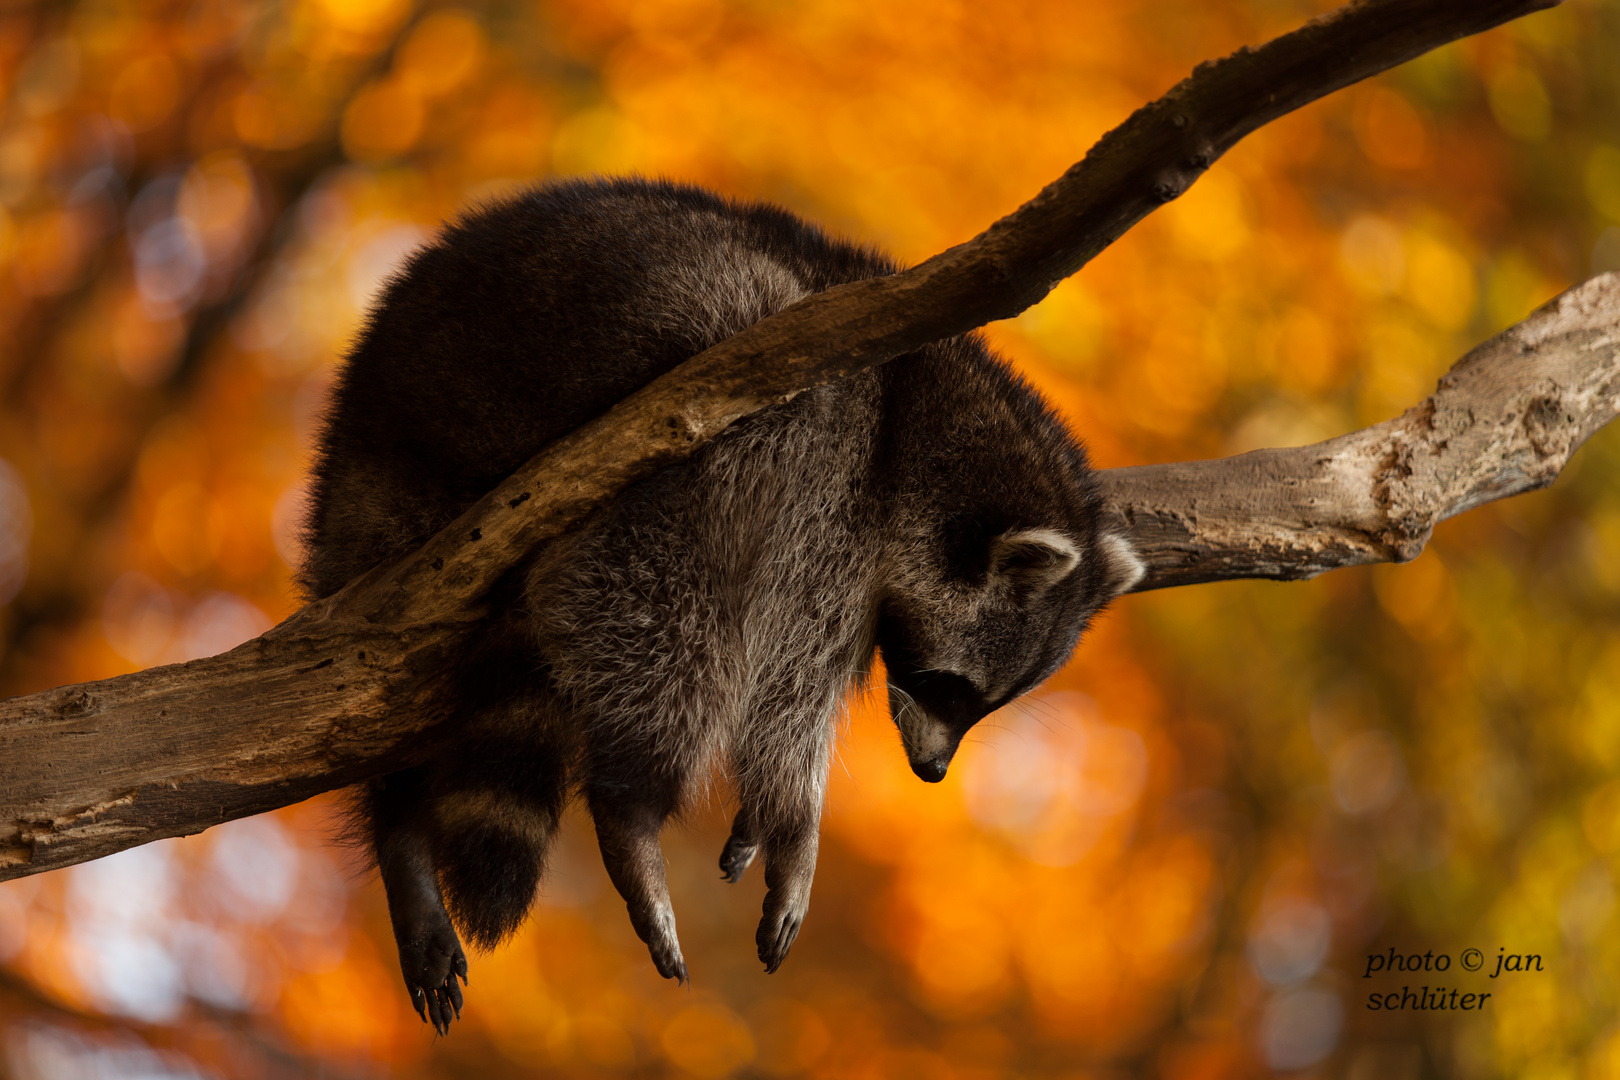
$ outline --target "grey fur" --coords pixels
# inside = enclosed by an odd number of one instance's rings
[[[370,789],[360,814],[381,859],[409,989],[436,1026],[448,1025],[460,952],[411,944],[444,940],[436,876],[462,929],[487,946],[511,930],[529,906],[564,796],[580,789],[593,813],[606,866],[661,974],[686,978],[657,842],[661,824],[724,773],[740,805],[720,866],[731,881],[762,855],[769,892],[755,941],[768,971],[779,967],[806,916],[838,707],[882,648],[901,742],[919,777],[940,780],[965,730],[988,712],[1038,684],[1066,659],[1087,620],[1142,573],[1126,542],[1101,530],[1095,486],[1082,451],[1036,396],[972,335],[939,343],[743,420],[683,465],[637,484],[571,536],[528,559],[447,717],[464,733],[447,759]],[[549,187],[469,217],[412,260],[390,287],[345,369],[322,445],[305,583],[323,596],[377,559],[405,551],[539,448],[670,366],[815,290],[894,269],[881,255],[835,242],[776,208],[728,203],[695,189],[634,180]]]

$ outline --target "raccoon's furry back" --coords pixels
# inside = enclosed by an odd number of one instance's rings
[[[777,206],[729,201],[696,187],[634,179],[555,183],[472,212],[412,256],[386,285],[337,381],[318,453],[300,585],[310,598],[326,597],[373,564],[401,555],[450,521],[551,440],[578,427],[676,365],[806,295],[846,281],[892,273],[895,265],[874,251],[835,241]]]

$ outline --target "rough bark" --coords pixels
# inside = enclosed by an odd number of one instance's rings
[[[435,691],[495,579],[532,547],[562,533],[627,484],[688,454],[744,415],[918,346],[1024,310],[1158,205],[1176,197],[1243,134],[1324,94],[1454,39],[1548,6],[1557,0],[1360,0],[1287,36],[1201,68],[1159,101],[1138,111],[1039,196],[976,238],[899,275],[845,286],[812,297],[699,355],[545,450],[416,553],[357,579],[336,596],[311,605],[262,637],[220,656],[0,702],[0,879],[35,873],[287,804],[430,755]],[[1390,442],[1397,455],[1370,497],[1327,487],[1266,518],[1266,534],[1251,544],[1240,533],[1244,481],[1230,482],[1225,531],[1202,528],[1213,520],[1207,476],[1180,505],[1144,492],[1122,506],[1137,521],[1155,569],[1148,586],[1224,576],[1277,576],[1287,524],[1319,500],[1319,515],[1298,517],[1306,533],[1322,521],[1384,527],[1360,501],[1388,503],[1391,537],[1425,535],[1408,527],[1427,503],[1397,473],[1425,447],[1414,431]],[[1589,430],[1546,404],[1524,428],[1533,446],[1574,448]],[[1540,353],[1551,357],[1571,335],[1543,334]],[[1360,555],[1330,565],[1372,560],[1380,550],[1362,537]],[[1315,473],[1277,466],[1284,487]],[[1200,571],[1224,558],[1230,573]],[[1390,540],[1385,558],[1410,550]],[[1538,400],[1564,400],[1538,388]]]

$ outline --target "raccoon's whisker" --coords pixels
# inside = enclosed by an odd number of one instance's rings
[[[918,707],[914,697],[891,681],[886,685],[891,694],[899,698],[901,706],[901,713],[895,717],[897,723],[914,708]]]
[[[1052,733],[1068,729],[1068,725],[1064,718],[1064,711],[1059,709],[1046,699],[1039,697],[1020,699],[1019,703],[1025,713],[1029,716],[1045,731]]]
[[[992,713],[981,720],[974,730],[984,730],[1011,731],[1015,730],[1005,721],[997,718],[999,711]]]

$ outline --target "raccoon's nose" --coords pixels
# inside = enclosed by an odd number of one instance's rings
[[[938,758],[929,760],[911,763],[914,773],[925,782],[937,783],[943,780],[947,773],[948,761]]]

